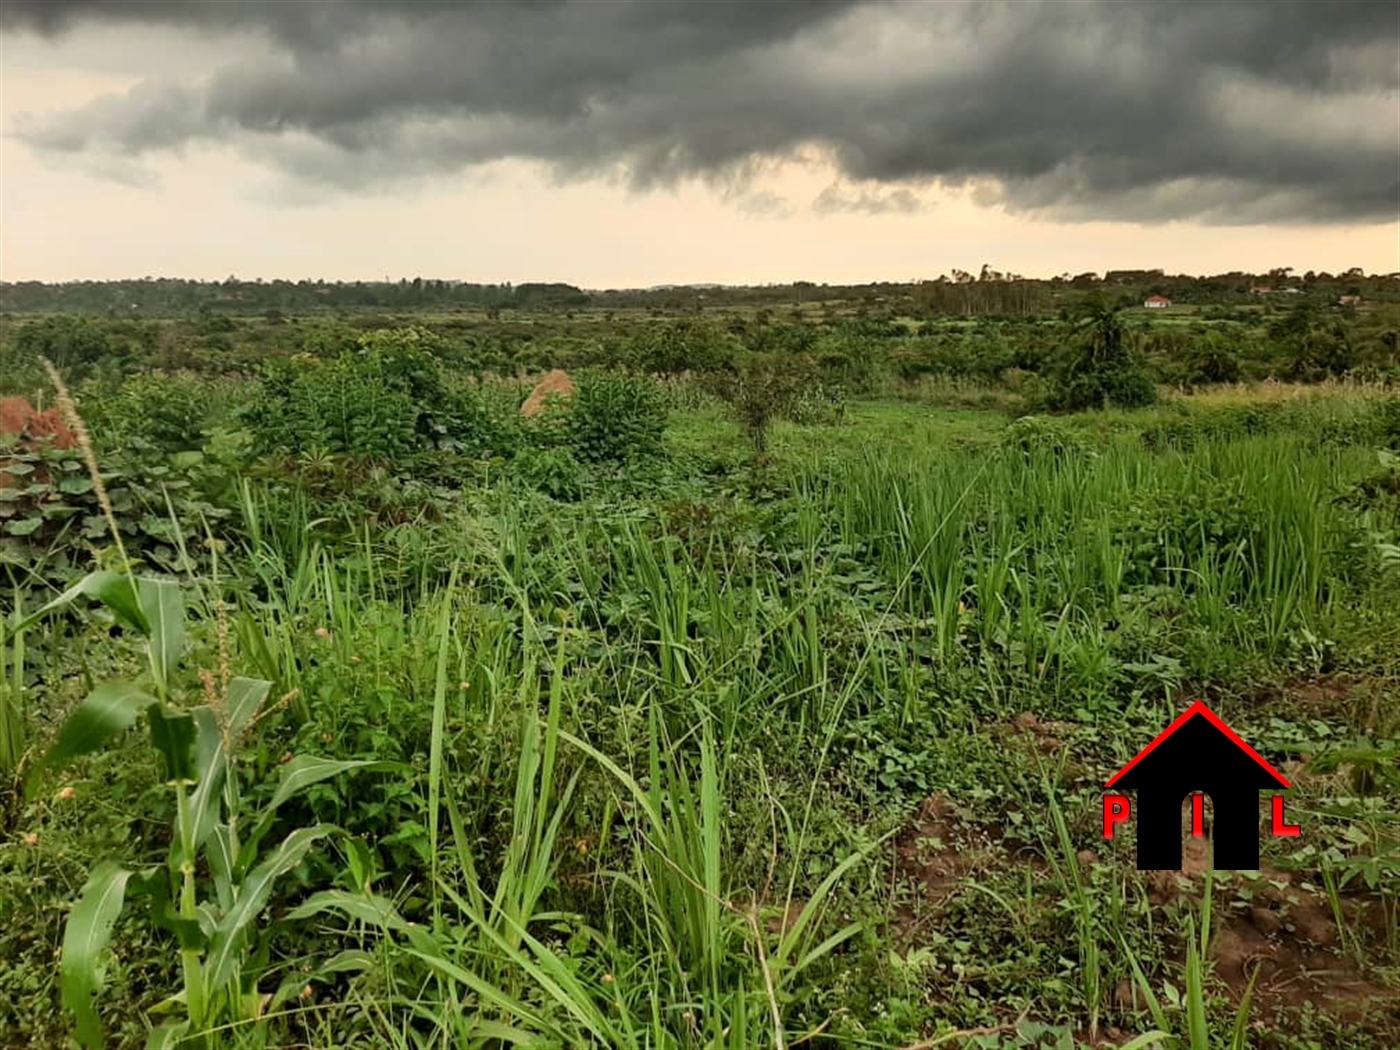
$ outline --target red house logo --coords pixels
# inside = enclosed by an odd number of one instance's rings
[[[1188,794],[1193,796],[1192,834],[1204,836],[1204,796],[1210,796],[1213,808],[1212,837],[1215,868],[1253,870],[1259,867],[1260,844],[1259,791],[1288,789],[1291,783],[1202,703],[1197,701],[1107,782],[1106,787],[1137,791],[1137,865],[1140,870],[1179,870],[1182,865],[1181,805]],[[1112,840],[1115,826],[1131,818],[1131,806],[1127,795],[1116,793],[1104,795],[1104,837]],[[1283,797],[1275,794],[1272,801],[1272,831],[1275,836],[1298,836],[1300,828],[1284,822]]]

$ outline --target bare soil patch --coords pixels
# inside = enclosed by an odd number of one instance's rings
[[[1265,866],[1259,873],[1215,872],[1214,883],[1235,901],[1222,908],[1219,897],[1213,914],[1212,951],[1216,974],[1236,1002],[1241,1000],[1257,967],[1252,1013],[1256,1020],[1277,1017],[1308,1002],[1338,1019],[1400,1034],[1400,994],[1367,977],[1344,947],[1358,933],[1374,943],[1386,939],[1387,915],[1379,896],[1360,890],[1348,890],[1339,895],[1343,926],[1340,933],[1335,913],[1319,877]],[[1176,902],[1198,905],[1209,860],[1208,839],[1187,837],[1183,845],[1183,870],[1145,872],[1150,900],[1163,909]]]
[[[1340,893],[1341,930],[1319,874],[1266,867],[1255,873],[1217,871],[1211,950],[1215,974],[1235,1003],[1241,1001],[1257,968],[1251,1013],[1256,1028],[1274,1031],[1307,1003],[1337,1020],[1400,1039],[1400,993],[1359,967],[1349,947],[1356,935],[1373,945],[1386,942],[1389,917],[1378,895],[1353,887]],[[1032,857],[1014,855],[1000,845],[996,829],[980,828],[964,820],[954,799],[938,792],[925,800],[894,844],[893,878],[904,891],[898,898],[891,932],[897,944],[915,946],[926,943],[929,931],[937,929],[943,911],[967,880],[1032,867],[1042,876],[1044,864]],[[1210,855],[1208,839],[1189,836],[1189,807],[1184,807],[1183,869],[1143,873],[1148,898],[1162,923],[1172,924],[1171,912],[1199,906]],[[1051,752],[1058,743],[1055,725],[1024,714],[1008,725],[1009,736]],[[1144,1007],[1137,989],[1125,980],[1110,993],[1110,1003],[1121,1010]],[[1105,862],[1093,849],[1084,849],[1077,858],[1085,868]]]
[[[964,878],[1005,864],[1005,852],[997,849],[991,836],[963,822],[954,803],[943,793],[935,793],[923,801],[907,829],[895,839],[893,877],[896,886],[905,887],[910,892],[897,907],[895,919],[896,936],[900,943],[918,943],[921,927],[936,920],[940,909],[955,893]]]

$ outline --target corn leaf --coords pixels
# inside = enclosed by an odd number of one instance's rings
[[[332,825],[318,825],[292,831],[268,859],[251,870],[243,881],[233,906],[220,918],[214,930],[206,963],[210,989],[223,988],[235,975],[245,932],[253,925],[269,899],[276,880],[296,867],[316,843],[336,830]]]
[[[99,601],[124,623],[145,635],[149,634],[150,626],[129,576],[108,571],[98,571],[90,574],[48,603],[15,624],[13,630],[25,630],[49,614],[69,606],[79,597],[90,597]]]
[[[45,767],[60,765],[97,749],[113,736],[130,728],[145,709],[157,703],[156,699],[130,682],[115,680],[98,685],[66,719],[54,744],[43,758],[41,765]]]
[[[109,943],[112,930],[124,904],[127,884],[133,873],[110,861],[104,861],[94,867],[66,923],[62,954],[61,981],[63,1004],[76,1015],[76,1036],[82,1046],[91,1050],[104,1046],[103,1030],[95,1001],[101,986],[100,958]]]
[[[185,636],[185,619],[184,596],[178,583],[172,580],[142,579],[139,585],[139,592],[141,611],[149,627],[147,632],[154,669],[162,685],[167,685],[173,678],[183,647]]]

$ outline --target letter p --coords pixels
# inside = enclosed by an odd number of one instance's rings
[[[1105,839],[1112,839],[1114,835],[1114,825],[1129,820],[1131,811],[1129,798],[1120,794],[1108,794],[1103,797],[1103,823]]]

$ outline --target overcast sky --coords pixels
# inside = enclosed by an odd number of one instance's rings
[[[1400,4],[1367,0],[1183,2],[863,2],[800,0],[235,0],[5,0],[0,5],[3,147],[0,276],[8,280],[163,276],[361,279],[418,275],[484,281],[564,280],[590,287],[715,282],[910,280],[988,264],[1031,275],[1156,266],[1185,273],[1267,268],[1400,270]]]

